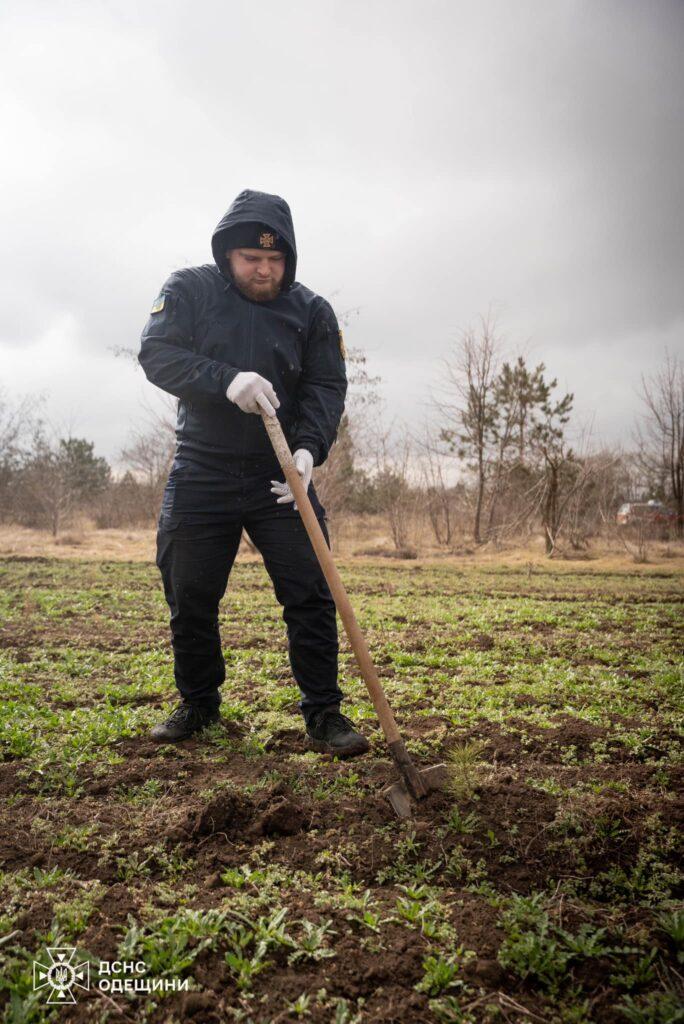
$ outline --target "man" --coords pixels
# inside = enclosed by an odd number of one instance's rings
[[[323,463],[337,434],[347,388],[342,337],[330,303],[295,281],[297,255],[290,206],[279,196],[246,190],[237,197],[211,236],[215,263],[176,271],[163,285],[143,332],[139,360],[149,381],[178,398],[177,449],[162,503],[157,536],[157,560],[170,610],[175,679],[182,701],[168,719],[151,730],[154,740],[180,741],[219,719],[220,687],[225,678],[217,615],[244,528],[264,558],[287,628],[290,663],[302,697],[300,705],[311,745],[318,751],[348,757],[368,751],[369,745],[339,708],[343,696],[337,681],[338,638],[334,603],[260,416],[260,402],[269,415],[277,415],[328,543],[325,513],[311,482],[312,468]]]

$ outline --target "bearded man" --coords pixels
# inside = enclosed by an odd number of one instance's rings
[[[328,544],[325,513],[311,481],[313,467],[324,463],[339,428],[347,387],[344,344],[331,304],[295,280],[297,250],[289,205],[279,196],[245,189],[237,197],[211,237],[214,263],[175,271],[164,283],[143,332],[139,360],[149,381],[178,399],[177,447],[161,507],[157,536],[157,559],[169,608],[176,684],[182,700],[167,720],[152,728],[152,738],[165,742],[185,739],[219,719],[220,687],[226,678],[217,615],[244,529],[261,554],[286,622],[290,665],[301,694],[300,708],[311,747],[321,752],[346,757],[366,752],[370,745],[339,710],[343,696],[338,683],[338,637],[334,602],[261,419],[260,408],[279,419]]]

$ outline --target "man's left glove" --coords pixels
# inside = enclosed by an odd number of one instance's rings
[[[301,477],[305,492],[308,491],[308,487],[311,480],[313,467],[313,455],[306,449],[297,449],[294,453],[293,457],[296,469]],[[281,496],[277,498],[277,504],[283,504],[295,500],[288,483],[284,481],[283,482],[271,480],[272,485],[271,492]],[[295,501],[293,508],[297,510],[297,505]]]

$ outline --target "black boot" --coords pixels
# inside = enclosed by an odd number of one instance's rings
[[[173,742],[185,739],[202,730],[207,726],[220,720],[219,706],[205,706],[193,704],[183,701],[172,713],[166,721],[153,727],[150,733],[152,739],[164,742]]]
[[[369,752],[370,746],[365,737],[355,731],[353,723],[336,708],[327,708],[313,714],[307,721],[307,733],[311,746],[315,751],[344,758],[357,756]]]

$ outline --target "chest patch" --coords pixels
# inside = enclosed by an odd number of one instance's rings
[[[339,346],[340,354],[345,361],[347,356],[342,330],[339,330]]]

